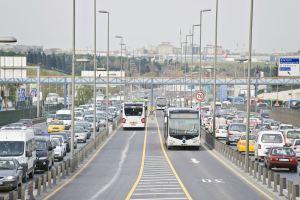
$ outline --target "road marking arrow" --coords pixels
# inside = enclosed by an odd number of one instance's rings
[[[191,161],[195,164],[199,164],[201,162],[197,160],[198,159],[192,158],[191,157]]]

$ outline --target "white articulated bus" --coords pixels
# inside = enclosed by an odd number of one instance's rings
[[[123,129],[132,128],[140,128],[144,129],[146,125],[146,114],[145,103],[143,102],[127,102],[123,104],[122,119],[122,121]]]
[[[200,115],[199,111],[191,108],[168,108],[165,113],[164,130],[164,135],[166,147],[169,149],[174,146],[189,147],[194,147],[198,150],[200,147]]]

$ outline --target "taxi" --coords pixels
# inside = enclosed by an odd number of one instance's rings
[[[51,121],[48,125],[48,133],[56,132],[60,132],[65,130],[65,126],[63,122],[63,121],[58,120],[55,120]]]
[[[240,139],[238,140],[237,145],[237,151],[241,153],[242,153],[246,151],[246,135],[242,135]],[[254,148],[255,140],[256,136],[252,134],[250,134],[249,137],[249,153],[254,153]]]

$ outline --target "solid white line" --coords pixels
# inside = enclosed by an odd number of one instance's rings
[[[136,193],[132,194],[135,196],[139,196],[154,195],[177,195],[175,194],[180,195],[184,195],[184,193],[182,192],[172,192],[168,193]]]
[[[104,186],[96,193],[90,198],[88,199],[93,200],[99,199],[98,197],[105,191],[116,181],[117,181],[120,174],[122,170],[125,159],[126,159],[130,144],[131,141],[134,136],[135,136],[136,132],[135,130],[132,135],[128,138],[126,145],[122,152],[120,161],[119,161],[117,170],[113,177],[112,177],[108,183]]]

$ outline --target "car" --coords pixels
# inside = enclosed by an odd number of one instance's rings
[[[296,139],[296,141],[295,139],[291,147],[294,151],[296,155],[297,158],[300,159],[300,139]]]
[[[76,124],[75,127],[76,130],[80,130],[79,129],[83,131],[81,132],[85,132],[87,136],[87,139],[90,139],[92,133],[93,132],[89,131],[89,129],[82,125],[80,125]],[[81,129],[82,128],[84,129]],[[76,131],[75,132],[76,134]]]
[[[238,140],[237,145],[237,150],[239,153],[243,153],[246,152],[246,135],[244,135]],[[252,134],[250,134],[249,137],[249,153],[254,154],[254,148],[256,136]]]
[[[265,158],[265,165],[268,169],[277,168],[286,168],[290,169],[291,172],[297,172],[297,168],[298,164],[297,158],[295,153],[291,148],[287,147],[275,147],[271,148]]]
[[[49,133],[56,132],[60,132],[65,130],[65,126],[63,122],[64,121],[57,120],[55,120],[51,122],[48,124],[48,131]]]
[[[53,134],[50,135],[55,136],[62,136],[64,140],[64,142],[66,145],[66,152],[70,152],[71,142],[71,140],[70,133],[66,131],[64,132],[57,132]]]
[[[282,131],[289,129],[294,129],[294,126],[290,124],[280,124],[278,128],[278,131],[284,132]]]
[[[56,115],[54,114],[47,114],[46,117],[46,124],[47,124],[56,119]]]
[[[256,138],[255,145],[255,150],[254,155],[256,160],[259,160],[264,159],[264,158],[269,150],[270,149],[276,147],[284,147],[285,145],[285,143],[284,138],[282,133],[278,131],[274,131],[272,130],[270,131],[263,131],[259,132]]]
[[[64,156],[66,155],[67,151],[67,146],[66,142],[64,138],[64,136],[52,134],[51,133],[50,138],[58,138],[59,139],[61,143],[63,148]]]
[[[20,118],[19,123],[21,123],[25,126],[28,127],[32,127],[33,126],[33,122],[32,119],[21,119]]]
[[[87,141],[87,133],[84,129],[83,127],[78,126],[74,128],[75,136],[76,137],[78,142],[86,143]]]
[[[56,137],[52,138],[51,137],[51,141],[53,148],[54,146],[54,159],[57,159],[58,161],[62,161],[64,157],[64,148],[62,142],[59,138],[54,138]]]
[[[286,146],[291,146],[294,142],[295,139],[300,139],[300,129],[285,129],[287,130],[283,130],[282,132],[284,136],[285,140]]]
[[[223,138],[221,139],[226,139],[227,137],[228,132],[227,134],[228,125],[224,124],[221,124],[216,130],[215,137],[218,139]]]
[[[270,110],[263,110],[261,113],[261,118],[268,119],[270,118]]]
[[[23,168],[16,159],[10,158],[0,158],[0,184],[0,190],[1,192],[5,192],[18,189],[19,185],[20,187],[22,183],[23,172]]]
[[[18,130],[16,129],[20,130],[24,130],[27,129],[26,125],[25,127],[23,123],[13,123],[11,124],[6,125],[2,127],[1,126],[1,130]]]
[[[35,136],[36,152],[36,157],[37,157],[35,169],[40,170],[49,171],[54,164],[54,154],[52,144],[49,136]]]
[[[228,131],[227,129],[228,134],[226,140],[226,144],[230,145],[231,143],[235,143],[239,140],[241,136],[246,134],[246,125],[243,123],[231,123],[228,127]]]

